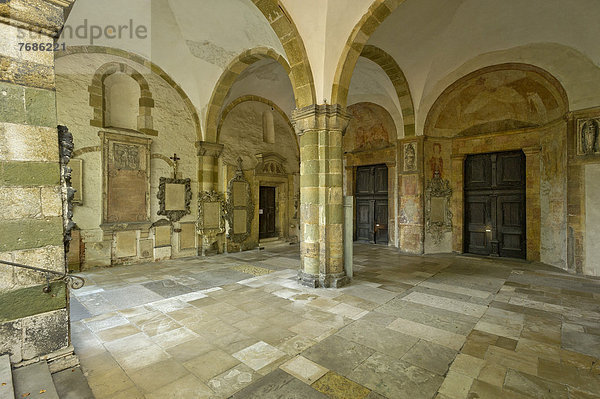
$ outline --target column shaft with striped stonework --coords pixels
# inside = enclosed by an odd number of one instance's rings
[[[202,141],[198,141],[196,144],[199,164],[198,171],[198,180],[201,191],[217,190],[218,178],[218,160],[222,153],[224,145],[216,143]]]
[[[54,47],[54,39],[64,23],[64,10],[73,2],[65,0],[9,0],[0,3],[0,210],[0,259],[61,272],[65,271],[63,239],[63,212],[60,179],[59,149],[56,116],[54,53],[46,50]],[[67,290],[64,283],[52,283],[51,293],[43,293],[45,279],[39,273],[0,264],[0,353],[9,353],[11,362],[16,363],[42,357],[48,357],[53,371],[77,363],[69,344],[69,326],[67,302]]]
[[[299,277],[303,284],[315,287],[341,287],[349,281],[344,271],[343,234],[344,213],[343,209],[343,163],[342,136],[350,118],[344,108],[338,105],[324,105],[309,106],[293,112],[293,122],[296,132],[299,136],[301,165],[300,170],[301,251],[302,270]]]

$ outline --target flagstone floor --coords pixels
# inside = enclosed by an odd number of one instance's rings
[[[300,264],[297,245],[203,258],[192,258],[95,270],[83,274],[88,282],[83,289],[71,292],[72,340],[88,382],[97,398],[188,398],[283,399],[334,398],[346,399],[549,398],[585,399],[600,398],[600,280],[570,275],[549,267],[517,261],[495,260],[463,256],[407,256],[387,247],[356,245],[354,257],[355,279],[350,286],[340,289],[310,289],[299,285],[295,279]]]

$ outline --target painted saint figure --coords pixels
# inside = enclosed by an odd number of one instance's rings
[[[589,120],[583,124],[581,135],[581,148],[583,153],[588,154],[592,154],[596,152],[597,141],[598,135],[598,123],[594,120]]]

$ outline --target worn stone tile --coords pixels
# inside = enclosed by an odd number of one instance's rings
[[[183,365],[203,382],[207,382],[214,377],[239,364],[239,361],[223,351],[219,350],[212,350],[214,351],[207,352],[195,358],[184,362]]]
[[[146,304],[152,302],[158,301],[165,298],[140,285],[131,285],[126,287],[107,290],[99,294],[112,304],[117,309],[124,309]]]
[[[451,349],[458,350],[462,347],[466,339],[465,336],[453,333],[423,324],[414,322],[413,321],[399,318],[388,325],[388,328],[416,338],[420,338],[446,347]]]
[[[139,333],[141,331],[134,325],[130,323],[118,326],[102,330],[96,333],[96,334],[104,343],[116,340]]]
[[[153,336],[152,340],[161,347],[165,349],[169,348],[194,339],[199,335],[184,327],[176,329],[172,330]]]
[[[158,362],[169,359],[169,355],[165,352],[159,346],[152,344],[130,352],[120,353],[114,353],[113,355],[123,369],[128,372],[151,365]]]
[[[281,350],[289,355],[294,356],[300,353],[309,348],[317,343],[317,342],[308,338],[304,337],[300,335],[296,335],[275,346]]]
[[[171,359],[160,361],[145,367],[137,369],[128,373],[129,376],[136,385],[138,387],[147,393],[154,392],[172,382],[189,374],[189,372],[178,362]]]
[[[457,373],[450,371],[445,378],[439,389],[439,392],[449,398],[456,399],[463,399],[467,398],[469,391],[474,380],[470,377],[463,374]]]
[[[232,356],[244,363],[254,370],[259,370],[285,355],[285,353],[274,347],[264,342],[261,341],[235,353]]]
[[[309,360],[302,356],[297,356],[279,366],[283,370],[304,382],[310,385],[326,374],[329,370]]]
[[[277,369],[263,378],[258,380],[235,394],[229,399],[305,399],[309,398],[313,399],[327,399],[328,397],[280,369]]]
[[[450,367],[450,371],[462,374],[468,376],[472,378],[476,378],[479,376],[482,369],[486,364],[484,360],[465,354],[460,353],[456,357]]]
[[[211,379],[207,384],[210,389],[219,397],[226,398],[255,381],[261,377],[253,370],[244,364],[238,364],[238,365]]]
[[[509,390],[504,390],[500,387],[489,384],[481,381],[475,380],[471,386],[468,395],[468,399],[485,398],[491,398],[514,399],[529,399],[529,397],[523,395]]]
[[[202,399],[207,399],[213,397],[213,391],[210,389],[201,381],[196,377],[188,373],[187,375],[161,387],[146,395],[147,399],[187,398]]]
[[[400,359],[404,361],[440,375],[445,375],[450,364],[454,359],[457,353],[456,351],[424,340],[420,340]]]
[[[569,398],[567,386],[563,385],[534,376],[508,369],[504,384],[504,388],[530,397],[535,397],[547,399],[567,399]]]
[[[164,298],[169,298],[181,295],[187,294],[193,291],[192,289],[186,286],[169,279],[159,281],[155,281],[141,284],[146,288],[159,295]]]
[[[412,398],[416,399],[433,397],[442,383],[444,378],[421,368],[376,352],[348,375],[350,379],[380,394],[389,398]]]
[[[352,341],[348,340],[336,335],[327,338],[303,352],[302,355],[318,364],[319,364],[342,375],[347,376],[361,363],[371,356],[375,350]]]
[[[495,386],[502,387],[504,383],[505,377],[508,369],[505,367],[497,364],[491,363],[485,363],[480,372],[478,378],[479,380]]]
[[[336,330],[328,325],[324,325],[316,321],[312,320],[305,320],[289,328],[289,330],[305,337],[318,340],[319,338]]]
[[[525,354],[519,353],[494,346],[490,346],[485,356],[485,360],[496,363],[500,365],[532,375],[537,375],[538,358],[529,354]]]
[[[363,399],[375,396],[368,396],[371,392],[370,390],[342,376],[330,371],[312,385],[313,388],[325,394],[330,398],[335,399]]]
[[[416,292],[413,292],[401,299],[441,309],[463,314],[474,317],[482,317],[488,307],[448,298],[440,297],[433,295]]]
[[[176,360],[182,363],[187,361],[198,357],[206,353],[218,349],[204,338],[196,338],[191,340],[177,345],[169,348],[165,350],[168,354]]]
[[[418,338],[413,337],[385,328],[365,322],[359,320],[340,330],[336,335],[365,346],[393,357],[400,358],[418,341]]]

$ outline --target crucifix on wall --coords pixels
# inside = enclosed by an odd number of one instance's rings
[[[182,159],[178,157],[176,153],[174,153],[173,157],[170,157],[170,158],[173,162],[173,178],[176,179],[177,179],[178,167],[178,161]]]

